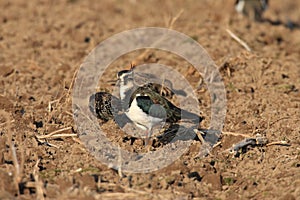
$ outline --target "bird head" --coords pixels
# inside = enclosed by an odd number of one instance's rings
[[[123,81],[123,82],[128,79],[133,79],[133,70],[121,70],[123,71],[119,71],[117,74],[117,76],[118,80]]]

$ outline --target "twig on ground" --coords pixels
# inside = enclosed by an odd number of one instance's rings
[[[122,160],[121,149],[122,148],[118,147],[118,174],[121,179],[123,177],[122,168]]]
[[[197,129],[194,129],[194,131],[201,143],[202,144],[206,143],[205,142],[205,139],[204,141],[202,134],[200,133],[202,132]]]
[[[52,132],[46,135],[36,136],[37,138],[42,139],[49,138],[54,135],[57,135],[55,134],[65,131],[70,130],[73,128],[71,127],[65,127],[67,128],[63,128]],[[71,135],[73,134],[69,134],[67,135]]]
[[[21,166],[18,161],[18,160],[15,146],[13,140],[12,136],[11,121],[9,113],[3,110],[0,110],[0,116],[6,118],[7,136],[7,137],[9,144],[14,167],[15,169],[14,178],[14,182],[15,186],[18,190],[18,194],[20,194],[20,192],[19,183],[21,182],[23,169],[24,159],[22,153],[23,153],[22,148],[21,151]],[[20,144],[20,147],[18,148],[21,148],[21,146]]]
[[[40,159],[38,159],[34,167],[33,172],[33,176],[35,181],[35,185],[36,191],[37,199],[43,200],[44,198],[44,194],[43,183],[40,179],[39,181],[38,171],[39,171],[38,165],[40,161]]]
[[[182,8],[177,14],[176,16],[172,18],[168,27],[170,29],[172,29],[176,21],[177,21],[184,11]]]
[[[71,173],[78,173],[83,171],[83,169],[82,168],[78,168],[76,169],[71,171]]]
[[[259,134],[256,135],[255,138],[247,135],[235,133],[229,132],[224,132],[230,135],[238,136],[242,136],[246,137],[245,139],[235,144],[230,148],[226,150],[237,155],[239,150],[242,149],[246,148],[248,146],[265,146],[267,147],[273,145],[277,145],[290,146],[287,141],[277,141],[268,143],[268,141],[266,137],[262,136]]]
[[[48,104],[48,112],[50,113],[52,110],[52,104],[59,102],[59,99],[55,99],[57,100],[50,101]]]
[[[274,141],[276,142],[271,142],[265,145],[267,146],[276,145],[289,146],[291,145],[286,141]]]
[[[247,51],[251,52],[251,48],[242,40],[231,31],[228,29],[226,29],[226,30],[231,37],[244,47]]]
[[[35,136],[39,139],[52,139],[64,137],[77,137],[77,134],[56,134],[54,135],[49,135],[39,136]]]
[[[229,131],[225,132],[222,132],[222,135],[228,135],[237,136],[241,136],[247,138],[251,138],[251,136],[244,134],[232,132],[227,132]]]
[[[60,148],[56,145],[52,144],[47,141],[43,141],[36,137],[37,141],[41,144],[47,145],[51,147]]]
[[[73,117],[73,113],[69,112],[70,111],[65,111],[65,113]]]
[[[80,67],[78,67],[74,73],[69,87],[68,89],[67,96],[69,96],[71,93],[72,88],[73,90],[73,84],[74,86],[75,79],[77,76],[78,70],[79,72]],[[69,98],[68,97],[66,103],[67,102],[68,103],[69,102]]]
[[[72,140],[82,145],[84,145],[84,144],[80,139],[76,137],[72,137]]]
[[[218,142],[212,146],[214,147],[212,148],[215,148],[221,145],[223,143],[220,141]]]

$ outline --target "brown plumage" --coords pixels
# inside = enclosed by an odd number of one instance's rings
[[[116,97],[107,92],[97,92],[97,93],[90,96],[89,103],[89,107],[92,113],[94,113],[97,117],[98,118],[104,121],[107,121],[114,118],[114,114],[117,114],[121,109],[121,105],[120,100]]]

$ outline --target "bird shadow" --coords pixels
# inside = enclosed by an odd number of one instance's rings
[[[200,128],[194,126],[190,127],[188,127],[178,124],[172,124],[169,128],[164,131],[161,135],[157,136],[157,141],[165,145],[169,143],[173,143],[180,140],[180,141],[184,141],[193,140],[200,141],[204,140],[204,142],[210,144],[208,145],[212,146],[217,143],[220,137],[222,131],[210,129],[198,129]],[[196,135],[195,129],[201,133],[201,136],[197,134]]]
[[[266,23],[268,23],[272,25],[273,26],[283,26],[291,30],[293,30],[300,29],[300,24],[288,19],[286,22],[284,22],[280,20],[272,20],[267,18],[263,18],[261,21],[261,22]]]

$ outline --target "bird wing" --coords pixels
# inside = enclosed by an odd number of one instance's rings
[[[136,98],[137,104],[143,111],[144,112],[149,115],[156,118],[165,119],[166,117],[166,113],[165,109],[161,106],[157,104],[155,104],[149,96],[137,96]]]
[[[143,99],[145,106],[146,104],[148,105],[147,109],[149,110],[152,104],[160,105],[160,108],[153,109],[157,111],[157,113],[153,115],[161,116],[163,115],[163,111],[161,111],[163,108],[166,116],[166,120],[171,123],[176,122],[183,118],[193,120],[191,121],[200,122],[204,119],[203,118],[195,114],[185,110],[181,109],[176,106],[171,102],[154,91],[148,88],[144,87],[140,87],[134,92],[133,96],[134,97],[138,94],[142,96],[136,96],[139,97],[143,97],[144,101]],[[132,102],[133,97],[131,101]]]

